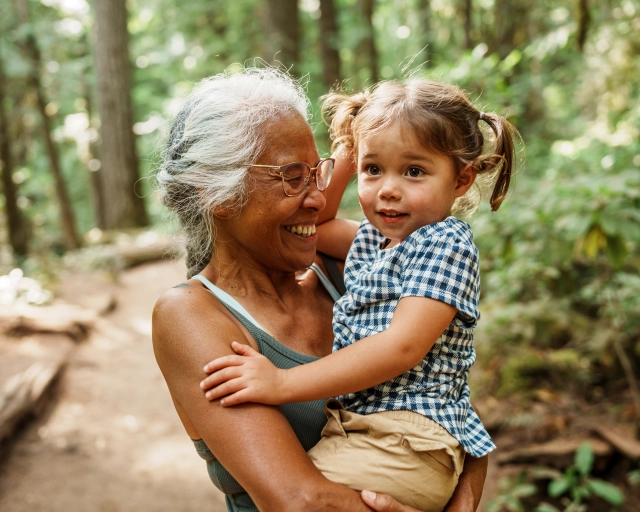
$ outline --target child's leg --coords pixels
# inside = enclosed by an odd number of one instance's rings
[[[308,453],[312,460],[328,479],[358,490],[366,489],[391,495],[400,502],[426,512],[441,512],[453,493],[463,466],[464,452],[457,441],[442,427],[428,418],[410,411],[387,411],[369,415],[361,415],[345,411],[337,401],[329,401],[325,407],[329,420],[324,430],[322,440]]]

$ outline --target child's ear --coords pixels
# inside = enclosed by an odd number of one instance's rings
[[[459,171],[456,181],[455,189],[454,194],[455,197],[460,197],[464,196],[471,187],[475,181],[477,174],[474,170],[471,164],[468,164]]]

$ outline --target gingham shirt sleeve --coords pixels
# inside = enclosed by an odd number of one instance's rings
[[[479,298],[479,263],[478,252],[472,242],[453,235],[445,230],[445,232],[426,233],[424,237],[416,237],[415,244],[408,252],[403,269],[403,284],[401,297],[412,296],[432,298],[454,306],[458,311],[456,315],[460,327],[474,328],[479,318],[478,302]]]

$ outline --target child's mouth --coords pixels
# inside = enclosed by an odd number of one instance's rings
[[[382,221],[388,224],[394,224],[401,221],[401,220],[408,215],[400,212],[380,211],[377,213],[381,216]]]

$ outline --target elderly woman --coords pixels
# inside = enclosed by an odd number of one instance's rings
[[[333,159],[320,160],[307,119],[308,100],[299,85],[288,76],[273,69],[246,69],[242,73],[216,76],[200,84],[191,95],[173,125],[158,178],[165,205],[179,216],[186,242],[189,281],[166,292],[156,304],[153,319],[154,350],[182,423],[201,457],[206,460],[210,478],[225,493],[228,511],[367,511],[407,512],[413,510],[383,495],[365,491],[361,494],[326,479],[313,465],[306,453],[319,439],[325,420],[321,401],[283,405],[279,408],[252,403],[230,408],[221,407],[219,401],[209,402],[199,387],[205,363],[233,352],[230,345],[233,340],[252,346],[282,368],[304,364],[331,353],[333,337],[331,325],[333,303],[338,294],[323,270],[327,270],[316,253],[316,226],[334,215],[350,174],[348,158],[339,159],[329,194],[325,194],[333,168]],[[474,511],[478,505],[486,470],[486,459],[469,458],[447,511]]]

